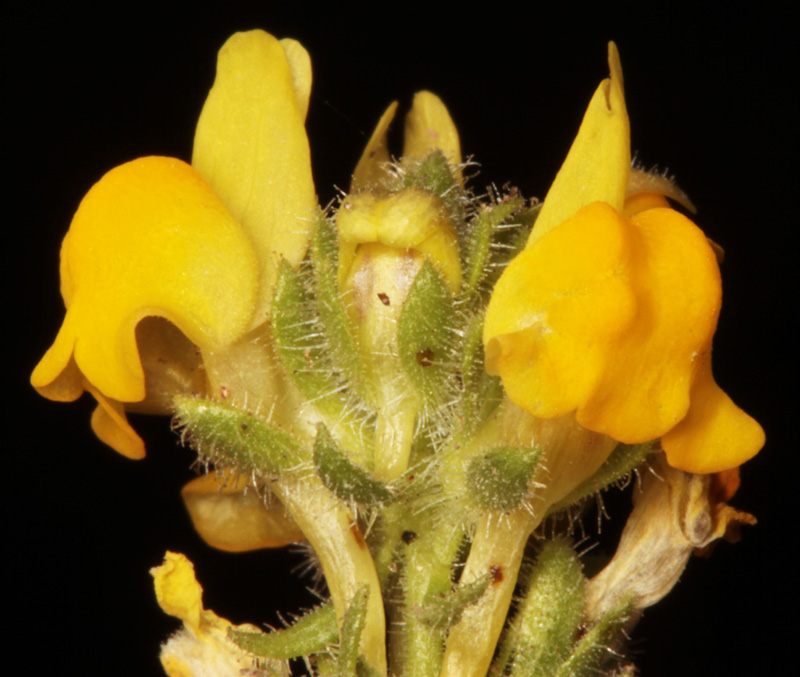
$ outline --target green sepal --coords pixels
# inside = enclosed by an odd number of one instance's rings
[[[435,149],[419,162],[410,162],[403,166],[404,172],[397,188],[422,188],[440,196],[451,217],[456,224],[463,220],[463,212],[464,192],[454,175],[451,167],[441,150]]]
[[[496,204],[482,210],[475,219],[471,222],[464,250],[464,259],[463,282],[464,292],[468,298],[477,293],[490,268],[488,264],[492,254],[492,247],[499,227],[521,210],[524,205],[524,199],[515,192]]]
[[[310,454],[291,436],[265,420],[231,405],[200,398],[177,396],[173,399],[177,423],[188,432],[192,445],[199,453],[215,463],[230,465],[240,472],[254,472],[258,474],[277,474],[295,468],[304,461],[309,460]]]
[[[502,401],[503,391],[500,377],[488,374],[485,369],[483,341],[482,337],[485,314],[482,312],[471,319],[465,330],[460,363],[462,390],[460,401],[460,417],[463,428],[463,434],[467,436],[474,432],[485,419]]]
[[[473,581],[458,586],[448,594],[442,595],[428,595],[419,612],[420,621],[433,629],[445,631],[459,620],[464,609],[478,601],[488,587],[490,576],[487,574]]]
[[[561,665],[559,669],[551,674],[555,677],[594,677],[599,674],[605,674],[604,669],[609,662],[617,659],[619,655],[613,651],[613,647],[621,638],[621,634],[630,616],[633,607],[631,599],[626,599],[612,609],[595,623],[583,636],[576,645],[570,657]]]
[[[317,433],[314,448],[314,462],[317,473],[325,486],[336,496],[345,501],[353,501],[360,505],[369,506],[383,505],[391,502],[396,497],[387,485],[375,479],[365,470],[351,461],[345,452],[341,451],[327,428],[321,422],[317,427]]]
[[[275,659],[288,659],[307,656],[325,650],[339,640],[335,611],[332,603],[327,603],[310,611],[287,628],[266,633],[245,631],[229,628],[228,637],[241,648],[255,655]]]
[[[450,399],[449,394],[454,387],[452,336],[455,321],[452,298],[442,277],[430,261],[426,260],[413,282],[398,322],[397,339],[402,365],[427,407],[437,407]]]
[[[653,450],[653,442],[634,445],[619,444],[609,456],[597,472],[585,480],[564,498],[550,507],[547,514],[552,514],[568,507],[587,497],[592,495],[606,488],[625,477],[643,462],[648,454]]]
[[[367,607],[369,595],[369,587],[365,585],[359,589],[350,601],[342,619],[337,661],[340,677],[356,677],[364,673],[369,674],[369,666],[359,666],[359,646],[360,638],[366,622]]]
[[[330,365],[325,349],[326,343],[316,330],[316,313],[311,296],[297,271],[284,259],[280,264],[272,310],[272,330],[279,356],[287,372],[305,397],[314,400],[316,407],[324,411],[331,408],[342,409],[344,399],[338,395],[341,389],[342,382]]]
[[[521,504],[529,495],[528,483],[537,464],[541,453],[540,449],[520,447],[496,447],[471,458],[466,474],[466,485],[469,498],[483,510],[510,510]]]
[[[519,677],[550,677],[571,654],[582,618],[586,582],[581,565],[569,542],[562,538],[545,543],[531,572],[523,599],[501,651],[499,665],[503,666],[510,662],[512,675]]]
[[[338,236],[334,224],[322,213],[318,213],[314,223],[310,247],[314,278],[314,294],[316,298],[317,310],[325,336],[326,344],[331,364],[343,373],[350,384],[356,388],[363,382],[363,369],[356,340],[350,325],[345,304],[341,295],[338,282]]]

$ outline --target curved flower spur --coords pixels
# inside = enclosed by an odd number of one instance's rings
[[[108,172],[83,199],[62,247],[61,276],[67,315],[55,342],[32,374],[32,384],[46,397],[69,402],[88,390],[99,402],[91,424],[102,440],[127,457],[143,458],[145,446],[126,420],[126,411],[173,414],[210,474],[188,483],[182,494],[199,534],[214,547],[237,552],[307,540],[314,550],[331,599],[281,631],[234,625],[202,607],[202,591],[186,558],[173,553],[153,572],[159,604],[185,624],[162,648],[162,664],[169,675],[288,674],[290,659],[302,659],[318,675],[619,675],[626,634],[642,610],[669,592],[693,552],[754,519],[725,505],[738,487],[738,466],[763,446],[762,429],[720,390],[711,376],[710,353],[722,292],[714,245],[666,199],[689,203],[670,181],[630,168],[629,134],[619,59],[612,43],[609,49],[610,74],[592,99],[569,155],[541,206],[515,191],[476,198],[466,185],[458,132],[444,104],[430,92],[419,92],[406,119],[404,152],[394,161],[386,141],[397,103],[381,117],[336,211],[318,209],[304,124],[311,86],[311,59],[299,43],[254,31],[234,35],[220,51],[216,80],[199,120],[191,165],[172,158],[142,157]],[[569,542],[569,525],[585,499],[641,467],[657,469],[635,491],[635,506],[612,561],[589,579]]]

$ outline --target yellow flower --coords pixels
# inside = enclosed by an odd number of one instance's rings
[[[508,267],[496,285],[487,312],[484,334],[487,370],[500,375],[509,398],[535,416],[550,418],[574,412],[580,425],[630,444],[659,438],[672,467],[696,473],[711,473],[735,467],[757,453],[765,440],[760,425],[733,404],[712,379],[710,356],[721,300],[720,275],[715,253],[700,229],[676,211],[668,208],[659,188],[638,187],[625,205],[631,179],[629,128],[618,55],[613,44],[609,47],[610,78],[599,85],[567,158],[548,193],[526,248]]]
[[[220,51],[216,81],[203,109],[196,132],[192,165],[170,158],[150,157],[132,161],[110,171],[88,192],[75,215],[61,252],[62,295],[68,311],[58,337],[32,374],[31,382],[44,396],[61,401],[73,401],[87,389],[100,403],[91,422],[100,439],[131,459],[144,457],[143,443],[126,421],[124,409],[166,412],[172,394],[206,388],[195,344],[203,355],[221,352],[266,321],[281,257],[297,265],[306,248],[309,225],[316,204],[305,125],[311,81],[310,59],[304,49],[292,39],[279,41],[263,31],[235,34]],[[172,323],[152,321],[152,317],[164,318]]]
[[[249,624],[235,626],[227,620],[216,615],[213,611],[204,609],[202,602],[202,589],[195,577],[193,564],[182,554],[167,552],[163,565],[151,569],[158,603],[165,612],[182,620],[185,627],[170,638],[162,647],[160,658],[165,671],[171,677],[188,677],[205,675],[234,676],[245,674],[259,667],[252,655],[241,649],[227,637],[230,628],[255,632],[259,629]],[[281,661],[269,661],[272,674],[288,675],[286,667]]]

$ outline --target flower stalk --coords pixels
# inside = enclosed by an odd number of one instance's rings
[[[161,652],[168,675],[288,674],[295,658],[313,675],[422,677],[622,674],[626,635],[644,609],[670,591],[693,551],[756,521],[726,505],[738,486],[738,466],[763,446],[763,430],[718,388],[711,373],[711,343],[721,300],[716,247],[666,199],[692,206],[671,181],[630,168],[629,126],[618,53],[609,46],[610,78],[599,85],[561,170],[541,204],[510,188],[476,197],[470,187],[455,125],[441,99],[426,91],[417,94],[406,120],[404,150],[394,159],[386,137],[398,104],[388,106],[354,172],[350,191],[326,211],[316,205],[305,124],[311,84],[311,60],[299,43],[255,31],[234,35],[220,52],[217,77],[199,120],[191,165],[171,158],[141,158],[109,172],[86,194],[62,248],[62,292],[67,310],[63,327],[31,378],[44,396],[71,401],[87,390],[99,401],[92,425],[102,440],[128,457],[144,457],[144,444],[127,421],[126,412],[169,413],[208,474],[189,483],[182,493],[196,530],[212,546],[234,552],[306,541],[314,553],[329,601],[281,631],[233,625],[205,608],[190,562],[172,552],[154,574],[159,604],[185,624]],[[634,506],[614,558],[589,578],[570,540],[589,497],[636,474]]]

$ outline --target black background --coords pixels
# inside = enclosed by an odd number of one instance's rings
[[[543,3],[519,11],[497,2],[468,13],[453,3],[364,7],[339,3],[319,11],[302,2],[289,11],[276,3],[237,3],[205,9],[143,3],[50,11],[29,2],[25,11],[13,4],[4,25],[6,263],[7,389],[4,418],[8,523],[6,614],[16,627],[10,656],[25,656],[36,674],[60,671],[67,665],[86,675],[158,675],[157,646],[178,625],[156,606],[148,572],[170,548],[194,559],[208,607],[235,622],[278,622],[272,609],[290,612],[313,599],[304,589],[311,581],[285,572],[304,561],[302,554],[273,551],[234,556],[209,550],[192,532],[177,491],[191,476],[192,452],[178,447],[165,419],[135,418],[134,424],[148,443],[148,459],[132,463],[102,446],[89,431],[90,401],[56,405],[37,396],[26,379],[54,337],[63,316],[56,273],[60,241],[83,194],[108,168],[148,153],[189,158],[195,121],[214,76],[216,52],[232,32],[259,27],[301,41],[312,55],[315,79],[308,124],[317,190],[323,204],[344,187],[374,124],[391,99],[407,106],[415,90],[427,88],[443,97],[460,129],[463,150],[483,167],[475,185],[514,181],[527,196],[543,196],[566,152],[593,90],[606,74],[606,41],[615,39],[621,51],[634,148],[643,165],[670,169],[699,208],[698,222],[727,252],[723,270],[725,298],[713,355],[717,381],[767,429],[767,447],[742,469],[743,487],[732,503],[760,519],[737,545],[722,544],[709,560],[693,559],[673,594],[648,612],[634,633],[634,658],[647,676],[783,674],[797,597],[794,577],[797,457],[788,427],[794,422],[796,361],[788,341],[797,305],[792,286],[797,196],[797,51],[785,2],[751,10],[743,3],[720,3],[716,9],[691,9],[660,2],[658,11],[628,6],[558,10]]]

